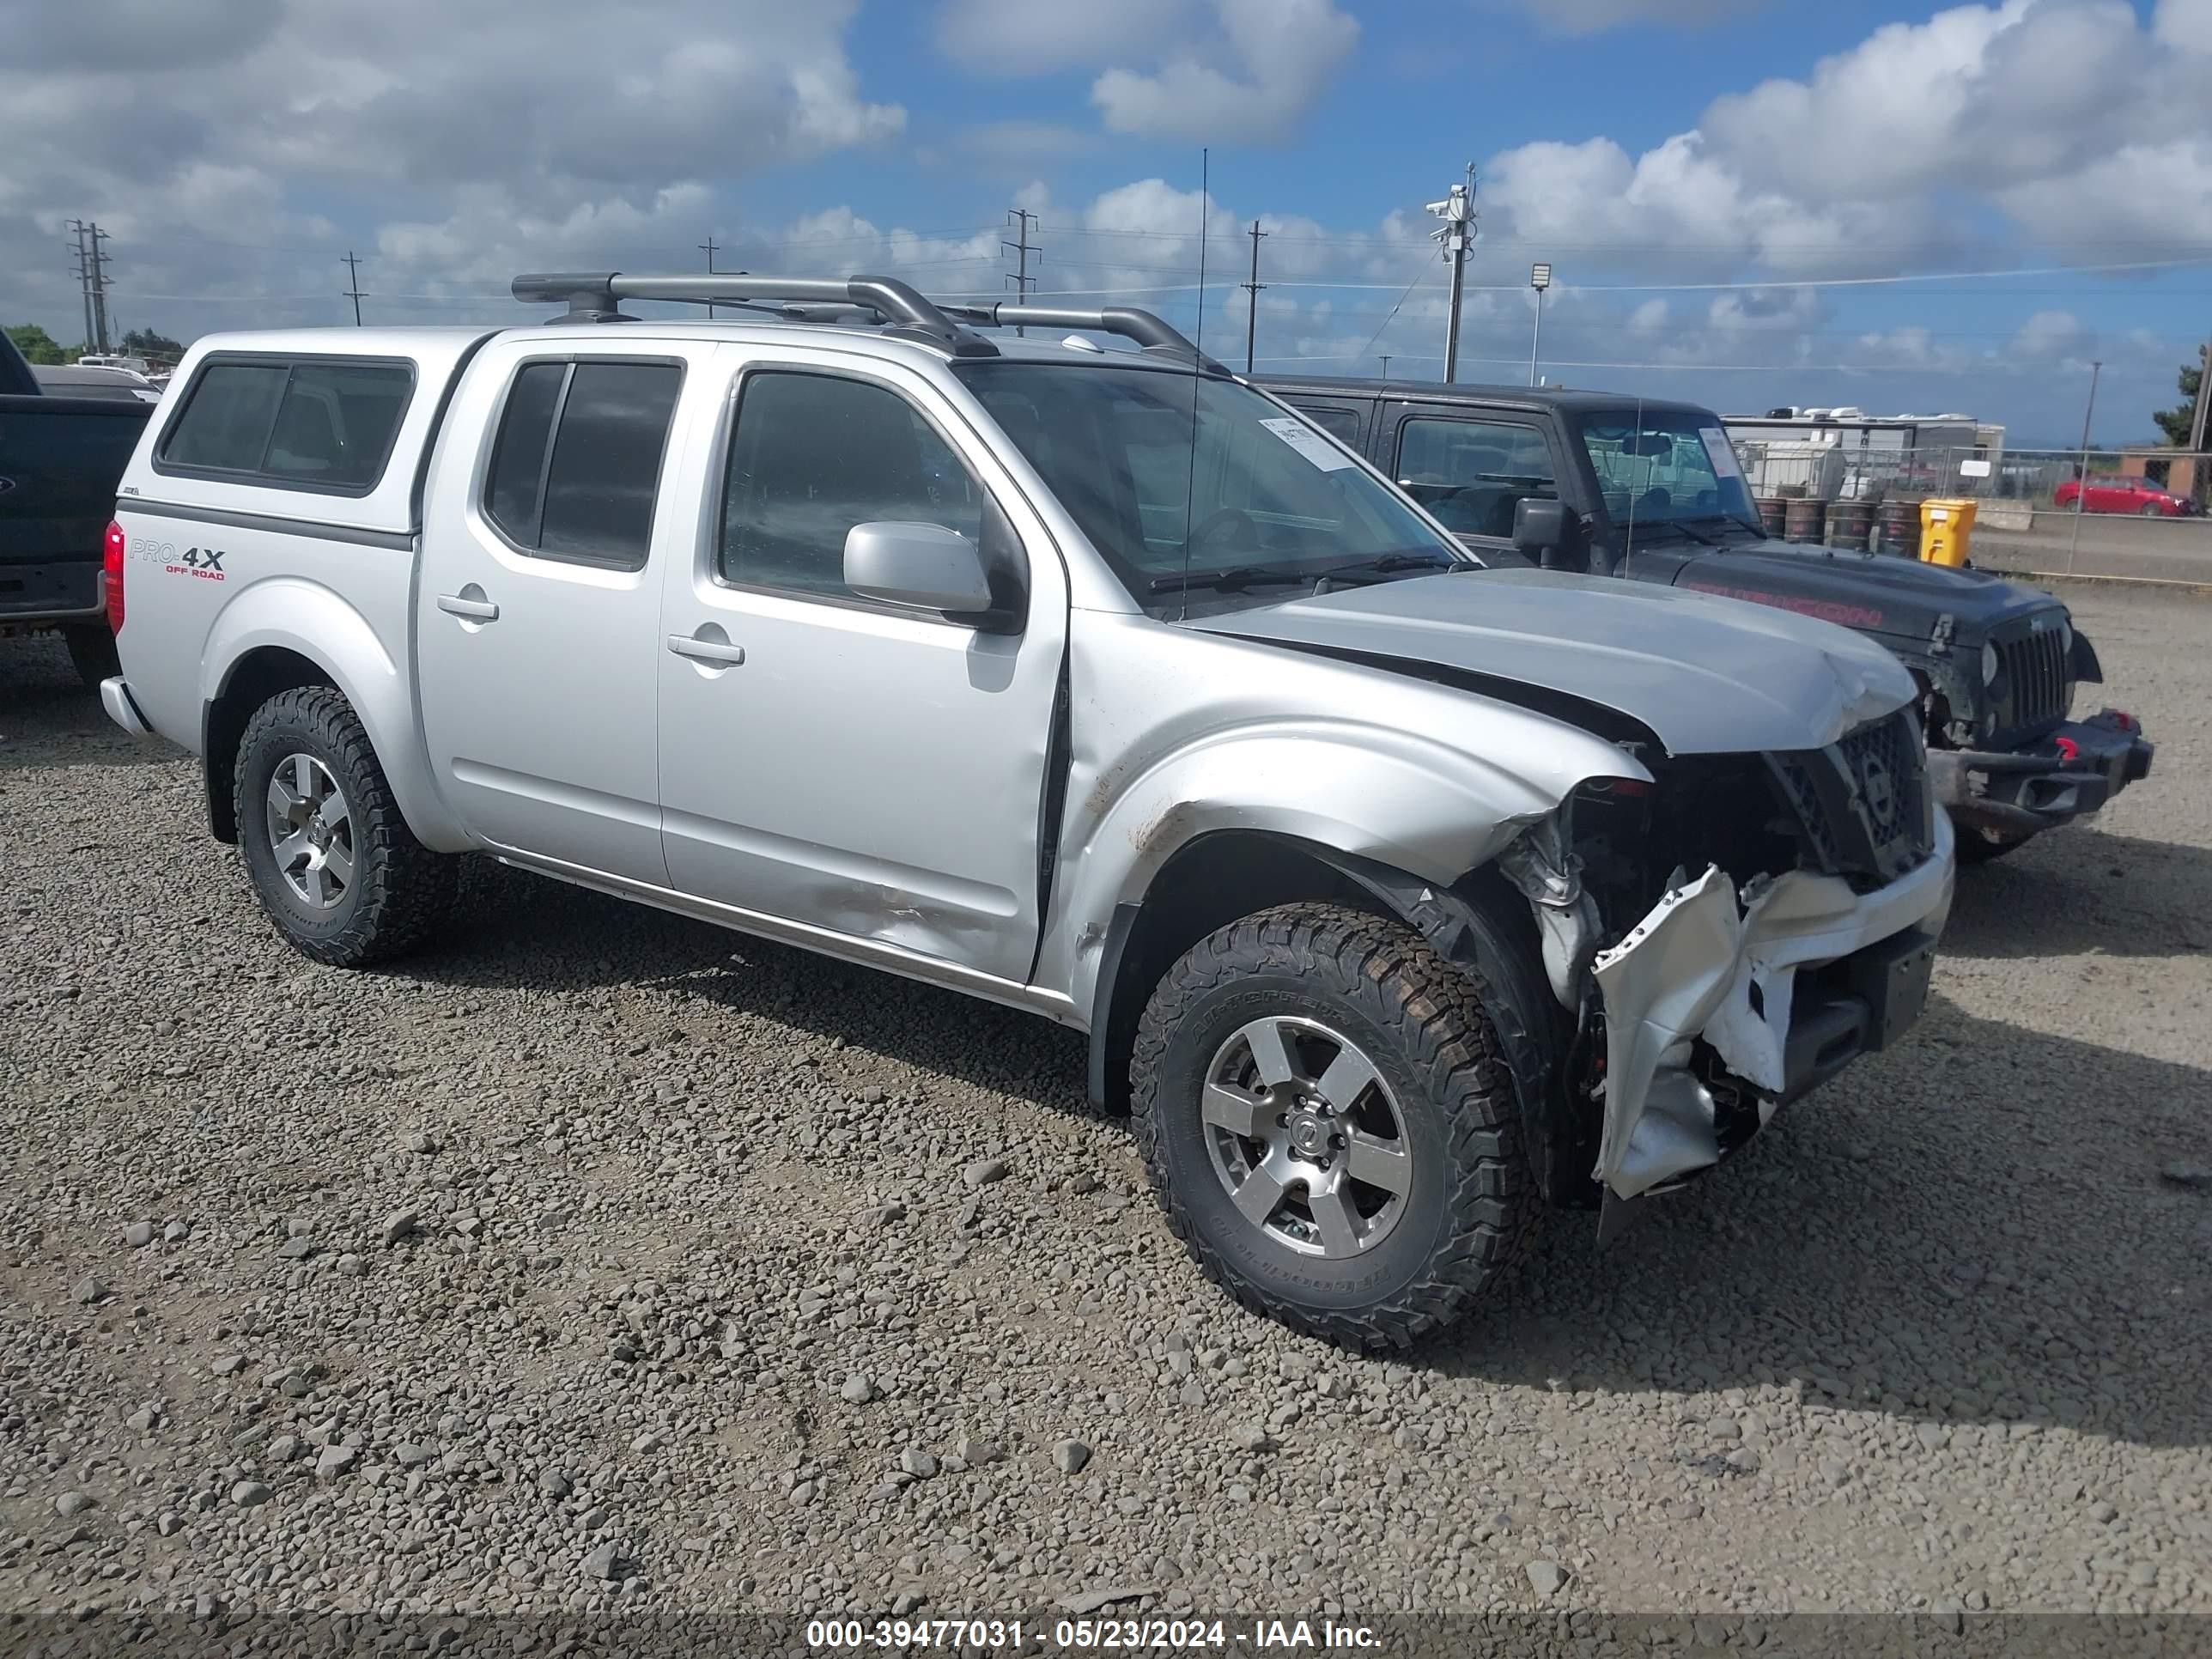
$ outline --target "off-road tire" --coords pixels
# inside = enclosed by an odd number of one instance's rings
[[[1162,979],[1139,1022],[1132,1059],[1132,1123],[1161,1206],[1200,1267],[1242,1305],[1300,1331],[1358,1351],[1402,1349],[1463,1316],[1508,1277],[1524,1251],[1541,1205],[1523,1152],[1515,1090],[1477,979],[1446,961],[1410,928],[1340,906],[1301,902],[1264,911],[1222,927],[1184,955]],[[1270,1013],[1304,1014],[1345,1031],[1374,1062],[1395,1095],[1416,1164],[1405,1215],[1372,1253],[1335,1263],[1295,1253],[1238,1213],[1208,1158],[1198,1100],[1216,1049],[1242,1024]]]
[[[119,658],[114,634],[104,624],[68,626],[62,631],[73,669],[86,687],[97,690],[103,680],[120,675]]]
[[[452,909],[458,896],[458,859],[426,849],[407,827],[359,718],[343,695],[331,687],[312,686],[285,690],[258,707],[242,733],[234,774],[234,802],[240,848],[257,898],[280,934],[300,953],[330,966],[358,967],[401,956],[420,946]],[[268,824],[267,793],[276,767],[288,756],[301,753],[315,757],[343,793],[353,821],[355,875],[349,889],[334,909],[319,914],[299,901],[280,874]]]

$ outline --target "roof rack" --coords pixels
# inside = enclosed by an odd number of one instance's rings
[[[889,335],[921,341],[959,357],[996,356],[997,349],[969,327],[1031,326],[1095,331],[1127,337],[1146,352],[1187,361],[1207,374],[1231,374],[1165,321],[1152,313],[1127,307],[1085,310],[999,302],[982,304],[934,301],[905,283],[889,277],[804,278],[753,276],[635,276],[611,273],[526,273],[513,279],[514,298],[526,303],[564,303],[569,308],[556,322],[582,325],[637,320],[618,309],[623,300],[733,305],[800,323],[879,323]]]

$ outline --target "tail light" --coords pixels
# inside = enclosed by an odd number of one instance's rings
[[[106,528],[104,539],[103,562],[105,605],[111,631],[118,635],[125,621],[125,594],[124,585],[125,537],[119,522],[111,520]]]

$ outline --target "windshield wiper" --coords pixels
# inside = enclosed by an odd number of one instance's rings
[[[1231,591],[1261,584],[1279,585],[1302,584],[1313,579],[1311,574],[1279,568],[1246,564],[1208,570],[1201,569],[1164,574],[1149,580],[1147,591],[1157,593],[1191,588],[1206,588]]]
[[[1333,581],[1352,579],[1371,574],[1377,575],[1416,569],[1443,569],[1457,568],[1463,562],[1442,553],[1408,552],[1389,553],[1369,559],[1352,562],[1321,572],[1321,578]]]
[[[1709,547],[1720,547],[1725,544],[1719,539],[1693,527],[1692,520],[1682,519],[1668,519],[1645,521],[1645,526],[1638,527],[1652,531],[1668,530],[1676,531]]]

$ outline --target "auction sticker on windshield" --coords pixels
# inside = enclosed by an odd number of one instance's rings
[[[1724,430],[1721,428],[1699,428],[1699,435],[1718,478],[1737,478],[1742,477],[1738,460]]]
[[[1330,472],[1353,465],[1352,457],[1337,448],[1320,433],[1296,418],[1264,418],[1259,422],[1319,470]]]

